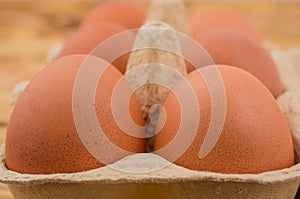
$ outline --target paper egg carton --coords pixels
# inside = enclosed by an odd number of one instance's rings
[[[257,174],[225,174],[190,170],[176,165],[172,163],[162,169],[157,169],[168,161],[159,156],[149,153],[137,154],[126,157],[112,165],[79,173],[57,174],[42,175],[22,174],[7,169],[5,165],[4,146],[0,147],[0,157],[2,160],[0,166],[0,182],[7,184],[12,193],[15,198],[30,199],[73,198],[84,199],[89,198],[118,199],[135,199],[142,198],[147,199],[158,198],[171,199],[196,198],[239,198],[243,199],[264,198],[293,199],[298,189],[300,181],[300,115],[298,91],[299,81],[294,68],[295,60],[293,57],[298,52],[289,53],[273,46],[267,43],[265,46],[272,56],[278,68],[279,74],[286,91],[278,97],[277,101],[288,123],[293,138],[295,153],[295,165],[289,168]],[[183,22],[170,18],[165,21],[174,26]],[[179,3],[174,11],[182,8],[179,0],[173,1]],[[27,85],[24,83],[18,87],[19,92]],[[180,26],[183,33],[186,27]],[[151,170],[153,172],[142,172]],[[178,18],[185,22],[183,18]],[[129,172],[121,172],[125,170]]]

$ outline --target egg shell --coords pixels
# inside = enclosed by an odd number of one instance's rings
[[[217,142],[213,149],[203,158],[198,158],[200,148],[207,133],[208,127],[211,120],[211,97],[207,86],[202,76],[196,71],[187,75],[186,79],[191,85],[197,97],[200,114],[199,126],[195,138],[186,150],[174,163],[189,169],[222,173],[235,173],[239,174],[254,173],[259,173],[267,171],[277,170],[290,167],[294,164],[294,152],[292,140],[287,123],[277,104],[275,99],[265,86],[256,78],[248,72],[234,67],[224,66],[218,66],[224,85],[226,93],[226,114],[224,126]],[[167,116],[166,121],[161,131],[159,131],[155,138],[155,149],[156,151],[169,143],[174,139],[180,125],[181,117],[180,105],[178,100],[172,92],[167,99],[164,106]],[[172,148],[169,153],[159,154],[167,159],[172,155]],[[179,92],[182,87],[182,82],[180,82],[173,92]],[[214,66],[209,66],[204,68],[208,69]],[[182,147],[183,143],[176,147]],[[187,137],[190,132],[186,131]],[[190,108],[195,110],[195,107]],[[192,125],[191,122],[188,126]]]
[[[143,23],[145,19],[146,15],[144,10],[137,6],[132,3],[121,1],[111,1],[113,2],[108,2],[101,4],[95,8],[86,16],[81,25],[81,27],[82,27],[93,24],[93,23],[104,22],[112,22],[120,24],[130,29],[132,29],[139,28]]]
[[[261,81],[266,85],[273,94],[276,97],[283,92],[283,89],[276,66],[271,57],[261,44],[242,32],[231,30],[218,29],[218,30],[209,31],[198,35],[194,38],[207,52],[213,60],[215,64],[222,64],[229,65],[241,68],[251,73],[257,77]],[[198,63],[197,67],[204,66],[211,63],[202,62],[204,63]],[[195,69],[192,65],[187,65],[189,72]]]
[[[261,35],[257,31],[252,24],[247,18],[237,11],[231,8],[225,7],[215,7],[203,11],[191,17],[189,24],[191,31],[192,36],[196,36],[197,34],[216,29],[230,29],[240,31],[245,33],[257,40],[257,41],[262,42]]]
[[[99,23],[80,29],[72,35],[64,45],[57,57],[58,58],[69,55],[76,54],[91,54],[109,61],[108,58],[112,54],[114,54],[114,48],[117,48],[121,46],[129,46],[125,48],[131,49],[132,47],[135,35],[130,32],[126,33],[126,36],[128,36],[128,40],[124,39],[118,41],[117,46],[107,46],[107,49],[103,49],[98,47],[101,43],[110,38],[120,33],[129,30],[123,26],[113,23],[105,22],[103,23]],[[116,67],[121,73],[124,73],[126,68],[127,62],[129,57],[129,53],[125,53],[125,54],[121,56],[116,58],[111,64]]]
[[[87,56],[83,55],[72,55],[58,59],[50,64],[32,80],[18,101],[11,116],[8,127],[5,150],[6,150],[6,165],[8,169],[22,173],[37,174],[66,173],[80,172],[104,166],[103,162],[100,162],[90,154],[81,141],[75,127],[72,111],[72,94],[75,78],[79,68]],[[116,83],[122,76],[120,72],[110,65],[105,71],[97,86],[94,105],[98,120],[104,132],[111,142],[123,149],[132,152],[144,152],[144,140],[128,135],[119,128],[113,117],[110,103],[113,90]],[[132,119],[136,124],[143,125],[140,107],[136,100],[133,96],[130,101],[129,108]],[[130,87],[125,82],[121,82],[124,87],[124,92],[130,91]],[[100,59],[95,57],[89,57],[95,61]],[[103,151],[104,154],[110,154],[110,151]],[[86,129],[86,133],[89,133],[89,129]]]

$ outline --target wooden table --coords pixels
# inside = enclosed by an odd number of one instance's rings
[[[45,65],[45,59],[48,51],[53,44],[59,43],[63,43],[66,39],[77,27],[83,17],[97,3],[89,2],[66,2],[62,3],[42,2],[33,1],[31,2],[0,2],[0,9],[0,84],[0,144],[4,142],[6,128],[12,108],[8,105],[14,85],[21,81],[33,78]],[[228,5],[242,12],[251,19],[253,23],[262,34],[265,39],[283,48],[287,48],[295,46],[300,46],[300,3],[279,3],[265,2],[263,3],[226,3],[221,5]],[[215,5],[217,3],[200,3],[195,0],[187,4],[188,12],[189,16],[209,6]],[[12,197],[6,185],[0,184],[0,199],[7,199]],[[148,3],[145,1],[136,1],[141,6],[146,8]]]

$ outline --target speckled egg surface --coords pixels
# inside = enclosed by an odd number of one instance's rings
[[[5,161],[8,169],[22,173],[39,174],[64,173],[79,172],[100,167],[104,165],[91,155],[81,141],[76,130],[72,113],[72,92],[76,75],[81,65],[87,56],[83,55],[72,55],[58,59],[49,65],[34,78],[24,92],[15,107],[8,126],[7,132]],[[110,100],[115,84],[122,76],[120,72],[110,65],[104,72],[96,90],[94,107],[97,115],[98,121],[102,126],[103,130],[108,138],[116,145],[125,150],[133,152],[144,152],[144,140],[130,136],[121,130],[114,121],[110,104]],[[138,103],[134,97],[130,101],[129,108],[133,121],[140,125],[143,124],[141,113]],[[110,151],[103,151],[104,154],[110,155]],[[130,89],[124,82],[125,88]],[[89,133],[88,128],[85,133]],[[95,56],[93,59],[98,60]]]
[[[135,34],[131,32],[126,32],[124,36],[117,40],[115,39],[111,39],[113,37],[117,37],[118,34],[128,30],[127,28],[121,25],[114,23],[106,22],[101,23],[97,23],[80,29],[71,36],[64,45],[57,58],[69,55],[76,54],[91,54],[98,57],[102,58],[110,62],[112,61],[112,65],[116,67],[121,73],[124,73],[126,68],[127,62],[129,57],[129,53],[122,55],[117,55],[115,58],[113,57],[117,48],[124,48],[131,49],[132,47],[135,36]],[[108,39],[112,40],[109,41],[113,43],[108,46],[102,42]],[[111,56],[115,60],[108,60]],[[101,45],[106,45],[105,48]]]
[[[294,165],[294,154],[293,145],[289,129],[284,117],[280,110],[276,101],[269,91],[259,80],[249,73],[243,70],[234,67],[226,66],[218,66],[221,76],[223,80],[226,93],[226,114],[224,126],[220,136],[213,148],[207,156],[199,158],[199,152],[211,121],[211,99],[208,88],[201,75],[196,70],[186,76],[187,80],[193,88],[198,100],[200,112],[200,118],[198,130],[195,138],[188,148],[174,163],[189,169],[222,173],[258,173],[286,168]],[[167,116],[166,122],[155,138],[155,151],[167,145],[175,136],[181,121],[181,113],[178,101],[174,94],[170,94],[165,102],[164,106]],[[169,152],[159,154],[168,159],[173,154],[170,148]],[[174,90],[175,93],[183,89],[181,82]],[[190,132],[186,131],[187,137]]]
[[[247,35],[242,33],[238,31],[230,30],[219,29],[217,30],[210,31],[197,35],[195,39],[207,52],[213,60],[215,64],[220,64],[229,65],[241,68],[251,73],[257,77],[261,81],[266,85],[273,94],[276,97],[283,92],[283,89],[276,66],[268,53],[259,42],[256,41]],[[205,63],[197,63],[201,66],[205,66],[207,64]],[[188,70],[190,71],[194,69],[194,68]]]

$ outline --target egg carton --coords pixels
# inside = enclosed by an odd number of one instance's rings
[[[176,165],[152,153],[145,153],[132,155],[124,158],[111,165],[83,172],[63,174],[53,174],[41,175],[23,174],[9,170],[5,167],[4,145],[0,149],[0,157],[2,160],[0,164],[0,182],[7,184],[10,190],[15,198],[26,199],[76,198],[80,199],[91,198],[127,199],[143,198],[147,199],[158,198],[173,199],[192,198],[239,198],[243,199],[264,198],[293,199],[298,189],[300,181],[300,130],[299,83],[294,66],[296,63],[295,54],[299,55],[300,51],[293,50],[292,53],[282,50],[270,44],[265,44],[266,49],[269,51],[278,68],[279,74],[283,84],[285,92],[278,97],[277,101],[288,123],[292,135],[295,152],[295,165],[289,168],[256,174],[223,174],[219,173],[190,170]],[[174,7],[167,5],[168,13],[176,13],[181,19],[185,17],[182,11],[184,9],[183,4],[180,0],[167,0],[162,2],[168,3],[173,2]],[[160,18],[174,27],[179,27],[180,31],[187,33],[186,29],[179,24],[186,21],[176,20],[167,16]],[[17,96],[26,86],[26,82],[18,86],[16,92],[16,97],[13,101],[17,101]],[[151,12],[151,16],[157,17],[167,13],[157,8],[156,15]],[[153,5],[160,0],[153,0]],[[165,6],[159,6],[163,9]]]

